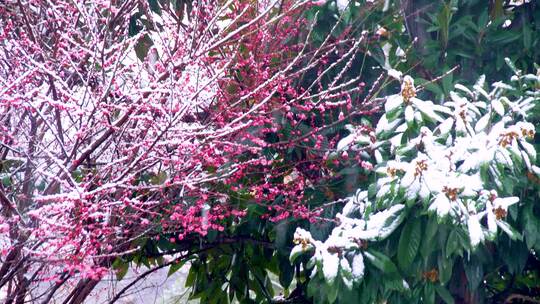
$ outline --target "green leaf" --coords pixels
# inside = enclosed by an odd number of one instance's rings
[[[523,33],[523,43],[525,50],[530,50],[532,45],[532,32],[528,24],[526,23],[522,25]]]
[[[138,34],[143,28],[142,26],[137,23],[143,14],[141,12],[137,12],[130,17],[128,27],[128,33],[129,37],[132,37]]]
[[[161,171],[157,174],[151,176],[153,177],[150,177],[150,184],[155,185],[160,185],[164,183],[167,179],[167,174],[165,171]]]
[[[501,241],[498,250],[500,256],[507,266],[509,272],[513,274],[517,274],[521,273],[525,266],[529,255],[529,250],[524,242]]]
[[[339,297],[340,303],[359,303],[360,299],[360,294],[359,294],[357,289],[354,289],[350,290],[346,288],[345,288],[340,292]],[[364,294],[361,295],[364,296]]]
[[[523,221],[525,225],[524,228],[524,235],[526,242],[527,246],[529,249],[534,247],[540,239],[539,237],[540,221],[535,217],[534,212],[534,208],[533,204],[527,204],[522,213],[523,217]]]
[[[335,285],[339,285],[340,280],[335,280],[335,283],[329,284],[326,285],[327,290],[327,294],[328,302],[331,303],[335,303],[337,299],[338,294],[340,287]]]
[[[426,284],[424,287],[424,294],[423,303],[435,303],[435,290],[432,284]]]
[[[2,179],[2,183],[4,187],[8,187],[11,186],[12,182],[10,177],[8,176],[4,176]]]
[[[434,237],[437,233],[438,229],[438,225],[437,218],[435,217],[430,217],[427,222],[425,229],[425,233],[422,242],[420,253],[424,258],[425,259],[429,256],[434,249],[435,249],[433,245],[433,239]]]
[[[514,64],[510,58],[507,57],[503,60],[505,60],[505,62],[516,75],[522,74],[520,72]]]
[[[134,47],[136,54],[139,59],[139,60],[144,61],[147,55],[150,48],[153,44],[153,43],[152,39],[147,35],[143,35],[145,36],[141,37]]]
[[[279,260],[279,281],[282,287],[286,289],[289,287],[294,277],[294,267],[292,266],[287,258],[280,255],[278,258]]]
[[[454,230],[452,230],[449,235],[446,244],[445,253],[445,257],[448,258],[459,249],[460,245],[460,241],[458,233]]]
[[[419,220],[415,220],[411,223],[407,223],[403,229],[399,240],[398,247],[398,256],[397,254],[398,263],[401,269],[407,269],[413,261],[416,256],[418,249],[420,245],[422,234],[421,227],[421,223]]]
[[[395,265],[387,256],[377,251],[370,249],[365,252],[364,251],[364,255],[371,263],[371,264],[382,271],[387,274],[393,274],[398,273],[397,267]]]
[[[151,10],[158,14],[159,15],[163,14],[162,13],[160,6],[158,2],[158,0],[148,0],[149,5]]]
[[[439,256],[438,259],[439,280],[439,281],[444,284],[448,282],[451,279],[452,275],[454,260],[452,259],[446,258],[442,256]]]
[[[454,299],[450,293],[444,286],[440,285],[436,285],[435,288],[436,291],[439,296],[445,303],[450,304],[454,304]]]
[[[129,262],[124,261],[119,258],[117,258],[113,263],[112,267],[116,270],[116,276],[117,280],[122,280],[125,276],[126,275],[129,268]]]
[[[482,281],[484,272],[482,264],[480,263],[476,257],[472,256],[469,262],[464,264],[465,272],[470,290],[475,290],[479,286]]]
[[[276,237],[274,242],[276,247],[280,253],[285,254],[289,251],[289,246],[291,245],[295,229],[296,229],[295,225],[292,225],[290,220],[284,220],[277,224],[274,228]]]
[[[185,282],[185,286],[188,287],[193,287],[196,279],[197,277],[198,267],[193,264],[191,266],[187,277]]]
[[[178,261],[177,262],[172,264],[169,268],[169,270],[167,274],[167,277],[169,277],[181,268],[184,264],[184,262]]]
[[[443,89],[446,94],[448,94],[453,88],[453,74],[451,73],[442,78]]]

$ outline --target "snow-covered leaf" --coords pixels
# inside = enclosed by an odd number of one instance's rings
[[[397,95],[392,95],[388,97],[386,102],[385,105],[385,112],[389,114],[393,113],[395,111],[404,104],[403,99],[401,96],[402,95],[395,94]]]
[[[466,93],[471,97],[474,97],[473,92],[463,85],[459,84],[456,84],[454,87],[459,90]]]
[[[345,137],[338,142],[337,147],[336,147],[338,151],[346,150],[354,141],[356,136],[355,134],[349,134],[349,135]]]
[[[521,234],[507,223],[507,222],[500,220],[496,220],[497,224],[497,226],[501,228],[511,239],[516,240],[521,240],[522,238]]]
[[[413,106],[407,105],[406,109],[405,110],[405,119],[410,128],[414,120],[414,111],[412,107]]]
[[[337,276],[339,268],[339,263],[340,263],[338,254],[336,253],[330,253],[326,250],[322,249],[322,269],[325,280],[331,284],[333,283],[333,282]]]
[[[441,135],[445,135],[449,133],[451,130],[454,123],[454,118],[450,117],[451,118],[448,118],[441,123],[438,128]]]
[[[478,216],[478,215],[474,214],[470,215],[467,221],[467,224],[469,235],[471,246],[474,248],[484,241],[484,233],[481,226]]]
[[[376,240],[381,240],[387,237],[400,225],[404,218],[405,214],[404,210],[406,205],[398,204],[400,205],[395,205],[386,210],[371,215],[366,225],[366,229],[360,237],[365,239]]]
[[[352,274],[354,282],[359,282],[363,279],[364,275],[364,268],[365,270],[364,259],[362,253],[358,253],[353,257],[352,262]]]
[[[440,122],[445,121],[442,117],[435,113],[433,108],[433,104],[429,102],[422,101],[416,98],[412,98],[411,101],[416,107],[416,108],[431,120],[433,121]]]
[[[477,133],[483,131],[488,125],[490,118],[491,114],[489,113],[488,113],[483,116],[483,117],[479,119],[475,126],[475,130]]]
[[[499,99],[493,99],[491,102],[491,104],[495,112],[501,116],[504,116],[505,110],[503,105]]]
[[[295,245],[291,251],[290,256],[290,261],[294,263],[297,258],[303,253],[304,253],[304,250],[302,249],[302,245]]]

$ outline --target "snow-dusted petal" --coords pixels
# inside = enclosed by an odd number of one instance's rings
[[[294,235],[294,239],[304,239],[308,240],[313,241],[313,239],[310,232],[306,230],[301,228],[297,228],[295,231]]]
[[[395,132],[399,133],[403,133],[403,132],[407,131],[408,127],[408,124],[407,123],[403,123],[397,127],[395,131]]]
[[[402,72],[400,71],[398,71],[394,69],[388,69],[388,71],[387,71],[389,76],[392,77],[397,80],[401,80],[402,74]]]
[[[422,178],[422,180],[420,186],[420,192],[419,190],[418,195],[421,199],[425,199],[429,197],[431,193],[431,191],[429,187],[427,186],[426,182],[427,178]]]
[[[483,86],[478,85],[474,85],[473,88],[474,88],[476,92],[480,93],[483,97],[489,100],[491,97],[486,91],[486,90],[481,87]]]
[[[451,177],[446,174],[442,171],[437,170],[433,169],[434,170],[428,170],[424,175],[422,180],[425,185],[425,187],[430,193],[434,191],[436,193],[442,191],[443,187],[453,182],[453,188],[458,188],[455,181],[452,180]],[[443,168],[445,165],[449,167],[449,166],[443,157],[441,159],[440,163],[443,163]]]
[[[533,145],[523,140],[520,140],[520,143],[523,148],[533,163],[536,161],[536,150]]]
[[[353,282],[354,284],[352,277],[348,277],[344,275],[342,275],[341,278],[345,286],[350,290],[353,288]]]
[[[348,276],[352,275],[352,271],[351,266],[348,261],[345,257],[342,257],[340,260],[340,267],[342,272],[344,272],[344,275]]]
[[[376,163],[382,163],[384,160],[382,154],[380,150],[375,150],[374,153]]]
[[[365,206],[364,200],[365,201],[367,197],[367,191],[357,191],[355,195],[349,197],[347,202],[343,208],[342,213],[345,216],[349,216],[358,211],[361,213],[363,213]]]
[[[406,188],[412,185],[416,178],[415,174],[414,167],[415,162],[413,161],[410,165],[409,171],[408,169],[405,174],[401,180],[401,186]]]
[[[482,182],[480,174],[475,174],[471,175],[459,175],[458,177],[461,182],[462,186],[463,184],[463,189],[461,193],[462,196],[471,197],[476,195],[479,191],[483,189],[483,182]]]
[[[377,198],[381,198],[385,196],[386,195],[392,194],[391,192],[392,188],[391,184],[386,184],[379,186],[379,188],[376,195]]]
[[[421,184],[419,180],[415,180],[407,186],[405,187],[406,189],[406,196],[407,200],[413,200],[417,198],[422,188]]]

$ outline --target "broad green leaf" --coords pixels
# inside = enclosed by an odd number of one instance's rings
[[[455,303],[454,299],[450,293],[444,286],[440,285],[436,285],[435,288],[436,291],[439,296],[445,303],[449,304],[453,304]]]
[[[394,264],[387,256],[379,252],[372,249],[368,249],[364,254],[367,259],[371,262],[371,264],[382,271],[387,274],[393,274],[398,273],[397,267]]]
[[[479,286],[482,281],[484,273],[483,267],[482,265],[478,260],[478,259],[473,256],[472,255],[471,260],[464,264],[465,272],[470,290],[475,290]]]
[[[342,280],[335,280],[335,282],[331,284],[327,284],[326,286],[327,290],[327,298],[329,303],[334,303],[336,302],[339,291],[339,282]]]
[[[445,252],[445,257],[448,258],[459,249],[460,245],[460,241],[458,233],[454,230],[452,230],[449,235],[446,243]]]
[[[420,253],[425,260],[431,253],[435,249],[433,245],[433,239],[434,237],[437,233],[438,229],[438,225],[437,218],[435,217],[430,217],[427,222],[424,233],[425,233],[422,239],[422,243],[420,249]]]
[[[138,34],[143,28],[142,26],[138,24],[138,22],[143,14],[141,12],[137,12],[130,17],[129,22],[128,29],[128,33],[129,37],[132,37]]]
[[[116,276],[117,280],[121,280],[124,278],[128,271],[129,267],[129,262],[123,261],[121,259],[117,258],[113,263],[113,269],[117,270],[116,271]]]
[[[176,261],[176,262],[172,264],[169,268],[169,270],[167,274],[167,277],[169,277],[178,271],[184,264],[184,262],[182,261]]]
[[[424,294],[423,303],[434,304],[435,304],[435,290],[433,284],[429,284],[429,283],[424,285]]]
[[[148,0],[149,5],[151,10],[158,14],[159,15],[161,15],[161,8],[158,2],[158,0]]]
[[[289,287],[294,277],[295,272],[294,268],[286,257],[278,256],[279,262],[279,281],[282,287],[286,289]]]
[[[454,260],[450,258],[446,258],[442,256],[438,256],[438,261],[439,281],[443,284],[445,284],[451,279],[452,275]]]
[[[421,226],[421,221],[415,219],[414,221],[406,223],[403,229],[399,240],[398,247],[398,253],[397,255],[398,263],[401,269],[407,269],[410,265],[416,256],[418,249],[420,245],[422,235]]]

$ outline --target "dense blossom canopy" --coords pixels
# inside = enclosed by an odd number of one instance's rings
[[[261,2],[258,7],[242,1],[217,2],[199,1],[196,5],[181,2],[129,1],[55,2],[35,1],[26,3],[11,1],[0,7],[0,60],[0,137],[2,214],[0,218],[1,238],[0,248],[4,267],[0,269],[1,278],[18,269],[34,272],[39,279],[64,281],[73,276],[97,281],[106,273],[114,259],[141,251],[140,238],[176,243],[207,235],[208,231],[223,231],[230,221],[246,216],[245,202],[233,203],[230,194],[239,194],[249,198],[250,203],[267,207],[263,217],[276,222],[289,217],[312,218],[320,211],[307,209],[303,201],[305,187],[323,177],[326,149],[336,143],[317,133],[323,125],[313,111],[351,111],[351,94],[363,90],[358,78],[341,85],[337,79],[327,89],[316,89],[320,79],[330,70],[327,56],[341,50],[340,42],[327,41],[324,48],[308,49],[305,43],[310,34],[298,30],[310,26],[300,13],[314,4],[308,1]],[[283,152],[303,144],[316,147],[303,163],[291,165],[283,162]],[[299,87],[295,79],[316,67],[320,74],[306,90]],[[357,49],[362,37],[347,42],[354,48],[344,53],[343,61]],[[15,266],[25,260],[38,261],[22,268]],[[313,172],[309,177],[298,171]],[[358,112],[372,108],[367,104]]]

